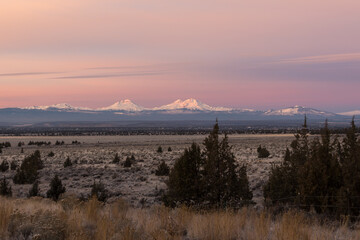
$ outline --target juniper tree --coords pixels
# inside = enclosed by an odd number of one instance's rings
[[[116,153],[114,158],[112,162],[112,163],[117,164],[120,162],[120,158],[118,154],[119,153]]]
[[[58,175],[55,175],[53,179],[52,179],[50,184],[50,188],[47,192],[47,197],[53,199],[51,200],[57,201],[62,193],[65,193],[66,189],[65,186],[62,185],[62,181],[59,179]]]
[[[94,179],[94,181],[91,191],[91,195],[92,197],[96,197],[98,201],[100,201],[105,202],[106,200],[109,196],[109,194],[103,183],[100,182],[100,180],[97,184]]]
[[[155,173],[155,175],[160,176],[168,176],[170,171],[170,170],[169,166],[164,162],[166,161],[162,161],[158,167]]]
[[[185,205],[199,204],[201,201],[202,193],[201,172],[201,168],[203,164],[203,160],[200,148],[201,147],[194,142],[190,147],[185,149],[183,153],[175,162],[174,166],[170,172],[169,179],[166,183],[168,187],[168,190],[163,199],[166,205],[175,207],[176,203],[187,204]]]
[[[163,151],[162,147],[160,145],[157,150],[157,153],[162,153]]]
[[[9,165],[8,161],[5,160],[4,159],[0,165],[0,170],[1,172],[5,172],[9,169]]]
[[[28,197],[33,197],[38,196],[40,195],[39,182],[37,179],[33,184],[30,190],[29,189]]]
[[[63,163],[64,168],[72,166],[73,164],[69,157],[67,157],[67,158],[64,163],[64,165]]]
[[[240,206],[251,201],[252,195],[250,192],[243,192],[244,189],[248,189],[248,181],[240,181],[239,172],[239,167],[235,160],[235,156],[232,152],[232,148],[229,144],[227,135],[219,142],[219,127],[217,121],[212,131],[204,141],[205,148],[204,155],[205,156],[203,177],[202,181],[205,193],[203,197],[205,201],[209,202],[212,207],[219,207]],[[241,176],[242,179],[247,178],[246,171],[245,172],[245,176]],[[247,184],[247,186],[243,186],[242,184]],[[242,174],[244,171],[240,171]]]
[[[11,197],[12,195],[12,191],[11,187],[8,182],[5,178],[5,177],[4,175],[3,180],[0,181],[0,195],[4,196],[8,196]]]
[[[337,210],[332,206],[335,206],[337,202],[337,195],[342,183],[341,168],[335,150],[337,140],[331,141],[331,136],[327,121],[326,119],[324,128],[320,130],[321,136],[321,142],[319,139],[315,139],[311,144],[309,152],[309,158],[302,169],[300,169],[300,174],[298,191],[301,204],[307,206],[307,207],[314,206],[317,212],[321,213],[325,212],[329,213],[333,213]]]
[[[284,161],[279,165],[272,165],[270,172],[268,181],[266,183],[263,188],[263,192],[266,204],[271,205],[281,203],[290,203],[295,201],[298,194],[298,188],[299,186],[298,179],[301,178],[300,174],[301,170],[308,159],[309,154],[308,137],[309,131],[307,127],[307,119],[305,115],[304,119],[304,123],[301,130],[300,130],[294,135],[296,140],[293,140],[290,146],[291,150],[287,149],[284,157]]]
[[[15,184],[31,184],[37,179],[38,175],[38,170],[42,169],[44,166],[40,156],[40,153],[37,149],[32,155],[25,157],[20,167],[21,168],[18,168],[13,180]]]
[[[261,146],[260,144],[259,147],[257,149],[258,154],[258,158],[265,158],[269,157],[270,153],[269,152],[266,148]]]
[[[341,213],[351,215],[356,215],[356,216],[360,214],[360,183],[360,140],[357,134],[354,118],[353,118],[351,123],[351,127],[347,131],[345,138],[343,140],[343,157],[341,160],[342,168],[342,172],[344,184],[339,191],[339,205]]]

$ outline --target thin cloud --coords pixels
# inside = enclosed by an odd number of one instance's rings
[[[298,58],[286,59],[275,62],[276,63],[280,63],[280,64],[284,63],[287,64],[302,64],[323,63],[330,63],[345,62],[360,61],[360,53],[351,53],[347,54],[337,54],[325,55],[311,56]]]
[[[18,72],[16,73],[4,73],[0,74],[0,77],[4,77],[21,76],[26,76],[41,75],[56,74],[63,73],[61,72]]]
[[[170,73],[168,72],[142,72],[138,73],[128,73],[110,74],[96,74],[80,75],[68,76],[52,78],[55,79],[89,79],[106,78],[121,77],[140,76],[148,76],[159,75],[167,73]]]

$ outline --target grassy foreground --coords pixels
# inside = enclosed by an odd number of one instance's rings
[[[293,211],[285,213],[276,217],[272,217],[265,212],[258,212],[249,208],[244,208],[237,212],[227,211],[216,211],[204,213],[195,212],[185,208],[170,209],[162,206],[155,206],[151,208],[143,209],[128,207],[126,203],[120,200],[113,203],[104,205],[94,199],[87,202],[81,202],[74,198],[69,197],[61,200],[57,203],[50,200],[41,198],[23,199],[15,199],[0,197],[0,239],[46,239],[50,240],[65,239],[83,240],[92,239],[125,239],[215,239],[244,239],[249,240],[254,239],[279,239],[283,240],[296,239],[360,239],[360,231],[356,226],[351,229],[344,224],[332,223],[321,224],[315,218],[311,220],[302,213]]]

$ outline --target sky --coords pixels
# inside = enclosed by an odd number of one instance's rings
[[[210,105],[265,110],[300,105],[336,112],[360,109],[360,0],[305,0],[301,1],[277,0],[184,0],[178,1],[150,0],[0,0],[0,107],[22,107],[36,105],[48,105],[65,102],[75,106],[102,107],[123,99],[129,99],[142,106],[151,107],[167,104],[177,99],[195,98]]]

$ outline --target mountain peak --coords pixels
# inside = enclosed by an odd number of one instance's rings
[[[303,107],[304,106],[295,105],[295,106],[282,109],[274,110],[269,110],[264,113],[266,115],[280,115],[285,116],[304,115],[308,115],[327,116],[334,116],[335,114],[330,112],[322,111],[316,109]]]
[[[138,105],[134,103],[130,100],[128,99],[124,99],[126,100],[121,100],[107,107],[101,108],[99,110],[117,111],[128,111],[133,112],[145,110],[144,109],[143,107]]]
[[[233,110],[229,108],[217,107],[212,107],[197,100],[193,98],[190,98],[183,101],[180,99],[178,99],[173,102],[169,104],[154,108],[152,109],[155,110],[188,110],[207,111],[229,111]]]

